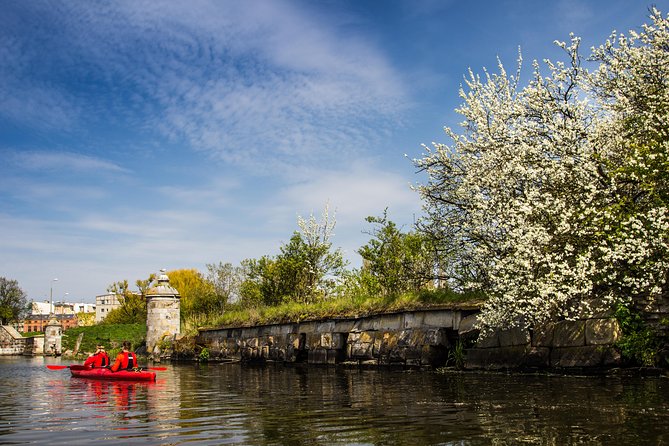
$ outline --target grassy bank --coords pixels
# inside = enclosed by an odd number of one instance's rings
[[[285,323],[316,319],[360,317],[372,314],[434,307],[479,302],[483,297],[479,294],[463,294],[441,290],[435,291],[431,290],[418,293],[407,293],[399,296],[383,297],[362,297],[344,298],[333,300],[325,300],[313,303],[303,303],[291,302],[276,306],[245,308],[235,305],[229,306],[223,314],[201,323],[210,327],[229,326],[242,326],[258,324]]]
[[[125,339],[131,341],[135,350],[145,343],[146,335],[146,324],[102,324],[98,325],[72,328],[64,332],[62,340],[62,345],[63,351],[73,351],[77,340],[80,334],[83,333],[82,341],[79,350],[80,353],[89,353],[94,352],[98,343],[103,344],[111,356],[119,352],[122,343]]]

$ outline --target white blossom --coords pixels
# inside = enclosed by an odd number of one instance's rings
[[[571,319],[619,302],[666,293],[669,270],[669,20],[656,10],[651,14],[652,25],[644,25],[642,32],[629,32],[629,37],[615,32],[602,46],[593,49],[590,59],[600,64],[592,73],[582,66],[578,37],[557,44],[565,50],[568,62],[545,61],[546,76],[535,60],[531,78],[524,87],[520,87],[520,58],[516,75],[509,76],[500,62],[497,73],[476,74],[470,70],[460,93],[464,103],[456,110],[464,117],[461,134],[449,128],[444,129],[452,144],[433,143],[414,164],[429,177],[426,183],[416,187],[424,201],[425,217],[420,224],[443,240],[443,251],[454,255],[452,275],[465,287],[482,289],[489,295],[480,321],[483,327],[526,326],[557,318]]]

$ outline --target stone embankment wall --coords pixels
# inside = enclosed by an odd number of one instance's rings
[[[618,321],[610,316],[583,320],[555,322],[535,330],[513,329],[496,332],[485,338],[478,340],[474,348],[467,350],[465,367],[471,369],[544,368],[604,368],[620,365],[621,357],[614,344],[623,336]]]
[[[421,366],[439,366],[445,364],[449,351],[457,340],[460,323],[463,318],[478,311],[478,306],[461,306],[447,309],[437,309],[386,314],[353,319],[342,319],[258,326],[241,328],[228,328],[200,331],[196,343],[208,347],[211,359],[223,360],[305,362],[312,364],[336,364],[340,363],[378,365]]]
[[[44,335],[40,335],[26,338],[25,349],[22,354],[29,356],[39,356],[44,354],[44,349],[45,339]]]
[[[16,329],[11,326],[4,326],[3,324],[0,328],[0,355],[22,355],[24,351],[26,343],[25,339]]]
[[[343,319],[247,327],[201,330],[196,340],[197,344],[208,349],[210,360],[305,362],[311,364],[354,364],[358,365],[439,367],[447,364],[449,356],[453,359],[459,354],[457,346],[473,342],[478,334],[474,328],[478,307],[447,308],[386,314],[355,319]],[[536,331],[515,329],[496,332],[484,339],[479,340],[464,351],[465,369],[567,368],[573,367],[592,368],[610,367],[620,364],[620,356],[614,345],[620,338],[621,332],[618,322],[612,316],[585,320],[556,322]]]

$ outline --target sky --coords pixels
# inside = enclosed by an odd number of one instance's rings
[[[496,71],[498,58],[508,70],[515,70],[520,47],[526,79],[530,77],[531,61],[564,57],[553,41],[569,39],[570,32],[582,38],[583,51],[603,43],[613,30],[626,32],[648,22],[648,8],[655,5],[667,15],[669,1],[617,0],[513,0],[477,1],[433,0],[155,1],[7,1],[0,2],[0,277],[16,281],[31,301],[92,302],[115,281],[144,279],[163,268],[207,270],[208,265],[276,255],[297,228],[297,217],[318,217],[327,205],[337,221],[331,242],[356,269],[362,262],[356,251],[370,240],[367,216],[381,216],[387,207],[389,218],[407,231],[421,214],[422,201],[410,187],[425,180],[410,161],[423,155],[422,144],[448,143],[442,128],[457,127],[461,120],[455,110],[461,103],[458,93],[467,72]]]

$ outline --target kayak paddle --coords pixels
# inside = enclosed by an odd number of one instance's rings
[[[46,365],[47,368],[53,370],[62,370],[68,368],[70,368],[70,366],[62,365]],[[165,367],[140,367],[140,368],[148,370],[157,371],[165,371],[168,369]]]

